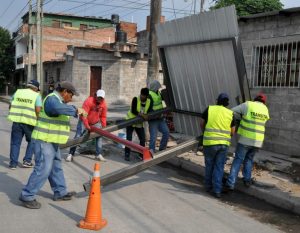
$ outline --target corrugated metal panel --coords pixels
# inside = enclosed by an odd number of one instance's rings
[[[234,5],[229,7],[223,8],[216,10],[194,15],[187,17],[165,22],[165,23],[157,26],[158,46],[162,47],[184,43],[196,42],[217,39],[234,37],[238,35],[238,28],[237,19]]]
[[[242,96],[242,94],[239,78],[244,75],[237,69],[236,40],[238,33],[237,19],[234,6],[203,13],[180,19],[168,22],[157,27],[158,43],[164,54],[162,62],[168,72],[167,76],[172,94],[175,109],[197,113],[202,113],[208,105],[215,104],[218,94],[222,92],[228,93],[230,97],[230,108],[236,105],[235,99]],[[199,117],[183,114],[176,113],[174,116],[174,122],[176,131],[197,136],[201,134]]]

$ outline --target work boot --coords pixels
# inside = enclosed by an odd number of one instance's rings
[[[24,161],[22,166],[24,167],[22,168],[32,168],[34,166],[33,163],[25,161]]]
[[[249,188],[250,186],[254,184],[254,179],[250,179],[249,181],[243,180],[243,182],[245,186],[245,187]]]
[[[11,170],[16,170],[17,166],[15,165],[10,164],[9,167]]]
[[[213,192],[212,195],[216,198],[221,198],[221,193],[217,193]]]
[[[71,162],[73,159],[73,155],[72,154],[68,154],[68,156],[64,159],[68,162]]]
[[[55,201],[67,201],[72,199],[72,197],[77,193],[75,192],[69,192],[65,195],[60,197],[54,196],[53,199]]]
[[[22,203],[24,207],[31,209],[39,209],[41,208],[41,204],[35,200],[29,201],[25,201],[21,199],[23,198],[19,197],[19,199]]]
[[[105,162],[106,162],[106,159],[100,154],[95,156],[95,160],[99,160]]]

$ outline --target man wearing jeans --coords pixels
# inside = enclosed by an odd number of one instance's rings
[[[31,136],[33,129],[36,124],[39,113],[41,109],[42,104],[42,100],[39,91],[39,83],[35,80],[31,80],[27,85],[28,88],[24,89],[18,89],[12,97],[12,101],[10,105],[10,110],[8,116],[8,120],[13,121],[11,135],[10,155],[10,159],[9,168],[13,170],[17,168],[21,143],[24,135],[28,144],[26,150],[25,155],[23,159],[23,167],[28,168],[34,167],[31,162],[33,154],[33,147],[31,141]]]
[[[203,137],[203,148],[205,159],[205,187],[208,192],[212,192],[215,197],[220,198],[222,189],[222,181],[228,148],[230,144],[232,133],[233,135],[235,129],[234,125],[233,112],[225,107],[229,105],[229,96],[225,93],[221,93],[218,97],[217,101],[217,105],[211,105],[203,112],[202,117],[201,127],[204,132]]]
[[[160,151],[166,149],[169,136],[169,130],[166,122],[164,117],[159,115],[156,119],[152,119],[148,121],[149,127],[150,140],[149,144],[149,148],[152,154],[155,153],[155,147],[157,136],[158,131],[162,133],[162,137],[159,148]],[[161,109],[163,108],[162,99],[162,97],[159,91],[160,87],[161,89],[161,84],[156,80],[154,80],[150,83],[149,88],[149,95],[150,103],[149,112]]]
[[[230,174],[226,182],[226,189],[233,190],[241,165],[243,163],[243,169],[242,173],[245,186],[248,187],[252,184],[251,173],[252,173],[253,161],[254,156],[258,149],[262,147],[264,139],[265,127],[266,122],[270,119],[268,109],[266,105],[266,96],[263,94],[258,94],[253,101],[248,101],[231,109],[234,111],[236,117],[241,120],[238,131],[239,139],[231,169]]]
[[[105,99],[105,91],[100,89],[93,96],[89,96],[84,102],[82,108],[87,112],[87,116],[82,116],[79,120],[77,125],[77,129],[76,133],[75,138],[82,136],[87,130],[90,130],[90,125],[99,128],[106,127],[107,121],[107,105]],[[102,137],[96,137],[96,153],[95,160],[106,161],[106,160],[102,155]],[[66,158],[66,162],[71,162],[74,156],[76,150],[76,146],[70,148],[69,154]]]
[[[66,143],[69,137],[70,129],[70,124],[69,120],[70,116],[77,117],[77,115],[82,115],[87,113],[82,109],[66,104],[72,100],[73,95],[79,95],[72,83],[66,81],[61,83],[55,91],[47,96],[46,97],[43,102],[43,107],[41,111],[36,125],[32,133],[32,137],[34,145],[35,161],[35,165],[27,183],[22,190],[19,200],[21,201],[26,208],[35,209],[39,209],[42,205],[35,200],[35,196],[48,179],[54,195],[52,200],[56,201],[64,200],[63,201],[71,200],[74,193],[67,190],[64,174],[61,162],[61,155],[59,145]]]

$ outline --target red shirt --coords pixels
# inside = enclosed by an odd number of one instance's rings
[[[102,127],[106,127],[107,110],[107,106],[105,100],[103,99],[98,105],[95,97],[88,97],[84,102],[82,107],[88,114],[87,118],[83,118],[83,119],[84,122],[88,121],[89,125],[93,125],[99,122],[101,123]]]

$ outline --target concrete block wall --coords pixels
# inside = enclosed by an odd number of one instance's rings
[[[136,59],[137,55],[138,54],[122,53],[122,58],[115,57],[113,52],[109,52],[101,49],[96,49],[76,48],[74,54],[72,76],[72,81],[78,89],[81,95],[80,99],[83,99],[87,97],[89,93],[90,81],[90,66],[98,66],[102,67],[102,87],[106,92],[106,100],[109,104],[116,103],[121,103],[130,104],[132,97],[138,95],[141,88],[146,86],[147,66],[147,61]]]
[[[277,15],[244,20],[239,20],[239,28],[246,68],[251,90],[252,98],[258,93],[261,92],[267,93],[268,101],[267,105],[269,108],[271,119],[267,124],[265,141],[264,145],[264,149],[271,151],[288,155],[300,157],[300,145],[299,141],[300,131],[300,88],[252,88],[250,79],[251,69],[252,49],[254,46],[267,45],[273,43],[287,42],[292,41],[300,41],[300,12],[287,15]]]

